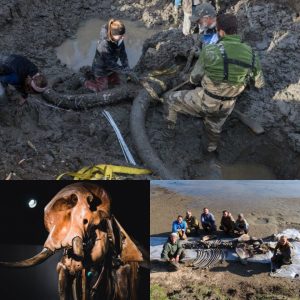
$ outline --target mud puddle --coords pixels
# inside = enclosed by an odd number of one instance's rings
[[[57,56],[60,61],[75,71],[77,71],[83,66],[91,65],[94,57],[97,42],[99,38],[100,29],[106,22],[106,20],[96,19],[90,19],[81,25],[73,38],[68,39],[60,46],[56,50]],[[148,29],[140,22],[124,21],[126,29],[125,40],[126,50],[128,57],[130,67],[134,67],[138,61],[141,54],[144,41],[160,30]]]
[[[260,180],[265,179],[276,179],[275,175],[270,168],[260,164],[235,163],[237,164],[229,165],[222,165],[221,168],[222,179],[229,179],[227,180],[236,179],[245,180],[249,179],[253,180],[260,179]]]

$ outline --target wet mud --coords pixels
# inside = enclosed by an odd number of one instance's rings
[[[179,116],[175,139],[167,139],[160,134],[164,125],[162,103],[151,102],[147,113],[146,130],[150,143],[165,166],[177,178],[187,179],[222,178],[261,178],[294,179],[300,177],[300,84],[299,80],[300,56],[298,52],[300,44],[300,31],[299,6],[296,1],[251,1],[243,0],[239,1],[225,1],[223,9],[236,14],[240,23],[240,33],[244,39],[254,47],[260,57],[266,80],[266,86],[262,91],[248,90],[238,99],[237,108],[250,117],[263,125],[266,132],[258,137],[232,115],[225,124],[218,155],[210,158],[204,151],[205,136],[201,119]],[[124,165],[125,161],[120,146],[112,129],[102,114],[103,107],[84,105],[78,110],[74,107],[62,107],[59,103],[50,103],[37,94],[29,97],[26,105],[20,106],[12,99],[7,106],[0,109],[0,145],[2,154],[0,160],[0,178],[5,178],[11,173],[11,179],[51,179],[68,170],[77,170],[84,166],[102,163]],[[27,56],[40,67],[51,80],[62,78],[55,86],[55,92],[59,95],[80,95],[89,92],[81,86],[81,79],[86,69],[75,72],[57,58],[56,48],[69,38],[74,37],[83,22],[96,18],[105,19],[111,17],[143,22],[146,27],[161,26],[167,28],[174,27],[172,1],[78,1],[17,1],[0,1],[2,8],[0,22],[1,51],[5,54],[16,53]],[[141,76],[153,70],[170,68],[176,66],[183,67],[186,61],[188,48],[193,44],[192,39],[181,34],[180,30],[172,29],[155,35],[144,43],[142,56],[136,67]],[[113,105],[105,108],[112,114],[136,160],[141,166],[145,163],[139,157],[132,140],[129,123],[129,118],[134,94]],[[258,166],[255,175],[240,172],[234,166]],[[93,94],[89,94],[93,101],[96,99]],[[136,92],[143,88],[137,85]],[[152,178],[158,178],[156,173]]]

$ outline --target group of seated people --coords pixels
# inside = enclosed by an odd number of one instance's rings
[[[196,217],[192,215],[192,211],[188,210],[184,219],[182,215],[178,215],[177,219],[172,223],[172,233],[176,233],[180,239],[184,240],[189,236],[195,236],[199,235],[200,231],[200,226],[199,222]],[[226,235],[233,236],[238,235],[247,234],[249,230],[249,225],[242,213],[239,214],[237,219],[235,221],[231,214],[228,210],[224,210],[222,215],[221,222],[219,229],[223,231]],[[215,218],[213,214],[209,212],[209,209],[205,207],[200,217],[201,224],[203,231],[207,234],[212,234],[217,231],[217,228]]]

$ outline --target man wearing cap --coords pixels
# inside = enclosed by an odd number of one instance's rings
[[[217,22],[216,26],[220,41],[216,44],[211,44],[207,45],[203,48],[190,76],[190,82],[198,87],[193,90],[186,90],[167,93],[166,97],[167,125],[168,130],[174,130],[177,118],[177,112],[203,118],[206,133],[208,142],[206,146],[207,152],[212,152],[217,149],[223,125],[234,108],[237,96],[242,93],[251,80],[257,89],[264,86],[264,80],[258,56],[254,52],[251,47],[241,41],[240,37],[237,34],[237,20],[235,16],[230,14],[225,14],[217,17]]]
[[[249,225],[247,221],[242,213],[240,213],[235,223],[235,231],[238,235],[247,234],[249,230]]]
[[[3,89],[9,84],[15,87],[21,94],[19,97],[19,103],[23,104],[29,93],[41,93],[45,91],[47,87],[47,81],[44,75],[40,74],[38,70],[37,66],[24,56],[14,54],[9,56],[0,56],[0,84]],[[6,95],[3,95],[3,99],[0,95],[0,104],[4,105],[6,101]]]
[[[163,249],[161,254],[161,258],[167,262],[171,264],[171,266],[177,269],[179,268],[178,264],[184,257],[184,250],[179,239],[177,234],[175,233],[171,233],[166,243],[164,244]]]
[[[203,3],[203,4],[196,6],[196,7],[192,15],[191,20],[192,22],[197,24],[198,26],[199,36],[200,34],[199,39],[196,43],[196,44],[200,49],[204,45],[217,43],[219,39],[216,28],[216,12],[214,7],[209,3]]]

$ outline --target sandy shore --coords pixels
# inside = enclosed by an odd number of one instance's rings
[[[299,299],[299,280],[293,280],[281,278],[273,278],[269,276],[270,264],[258,264],[250,263],[244,266],[237,262],[225,262],[208,270],[195,270],[185,267],[176,272],[167,272],[165,268],[158,264],[152,264],[151,275],[151,299]],[[219,226],[222,210],[229,209],[236,218],[238,213],[243,212],[250,225],[250,232],[251,236],[265,237],[281,231],[286,228],[295,228],[300,229],[300,198],[292,197],[262,197],[261,201],[255,194],[251,200],[251,195],[241,193],[236,197],[231,198],[224,194],[220,193],[215,197],[211,195],[207,196],[203,195],[199,196],[182,194],[170,189],[152,184],[150,201],[151,221],[150,231],[151,235],[167,234],[171,228],[171,224],[178,214],[184,214],[189,207],[198,218],[204,206],[209,207],[214,214]]]
[[[268,236],[281,231],[286,228],[293,228],[300,229],[300,198],[264,198],[261,202],[258,198],[252,199],[248,194],[246,200],[241,193],[240,199],[231,199],[227,197],[220,197],[219,195],[217,199],[211,196],[192,196],[181,194],[176,191],[157,186],[152,186],[151,191],[150,209],[151,219],[150,234],[154,235],[166,233],[170,231],[172,221],[180,214],[184,215],[187,209],[191,209],[193,213],[198,219],[204,207],[208,207],[215,217],[219,226],[223,210],[226,209],[230,211],[235,218],[242,212],[250,225],[250,234],[255,236],[262,237]]]

